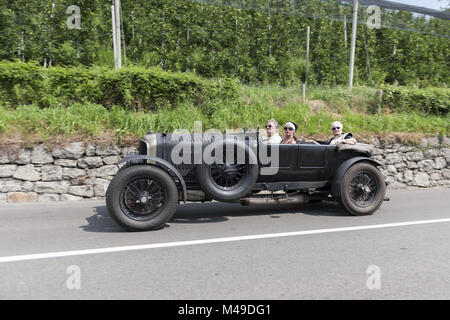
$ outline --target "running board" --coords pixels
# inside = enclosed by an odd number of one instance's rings
[[[257,183],[252,187],[252,191],[258,191],[267,190],[271,191],[282,190],[286,191],[287,190],[296,190],[314,188],[318,188],[325,187],[328,183],[328,181],[304,181],[300,182],[273,182],[261,183]]]

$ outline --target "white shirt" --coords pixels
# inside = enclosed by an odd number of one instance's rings
[[[275,134],[270,137],[265,137],[263,138],[263,142],[270,144],[279,144],[282,140],[282,138],[278,135],[280,134]]]
[[[348,133],[344,134],[343,134],[337,138],[333,138],[330,142],[329,145],[336,145],[337,142],[339,142],[343,141],[348,134]]]

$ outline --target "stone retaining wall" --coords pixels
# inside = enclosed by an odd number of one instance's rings
[[[126,155],[137,152],[136,148],[105,147],[97,146],[80,142],[76,142],[64,147],[57,147],[50,151],[45,149],[43,145],[39,145],[33,148],[0,148],[0,202],[21,202],[40,201],[81,200],[85,198],[100,199],[105,196],[105,191],[110,181],[119,169],[117,163]]]
[[[434,187],[450,187],[450,139],[447,137],[436,138],[423,138],[419,146],[409,146],[380,140],[376,138],[372,138],[369,142],[375,146],[372,158],[383,164],[380,169],[389,185],[388,189],[399,189],[411,187],[421,187],[425,188]]]
[[[122,148],[117,146],[104,147],[82,142],[76,142],[64,147],[59,146],[51,150],[47,150],[42,144],[31,148],[0,148],[0,202],[16,202],[80,200],[88,198],[93,199],[103,199],[109,182],[118,170],[118,162],[126,155],[137,152],[135,147]],[[409,146],[383,141],[373,137],[367,141],[375,146],[373,158],[382,163],[381,170],[390,184],[388,188],[392,189],[414,187],[450,187],[450,138],[424,138],[419,146]]]

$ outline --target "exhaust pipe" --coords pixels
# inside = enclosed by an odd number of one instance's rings
[[[243,198],[241,199],[240,200],[241,205],[245,206],[254,205],[262,205],[285,204],[302,204],[307,203],[309,202],[309,198],[308,194],[306,194],[302,193],[297,195],[285,197],[286,196],[281,196],[276,198],[256,197]]]

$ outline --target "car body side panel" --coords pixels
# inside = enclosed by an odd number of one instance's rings
[[[260,176],[258,182],[296,181],[322,181],[330,178],[335,167],[335,163],[338,163],[335,158],[338,154],[335,146],[307,144],[300,144],[296,145],[279,145],[279,164],[278,171],[275,175],[265,176]]]
[[[312,182],[329,181],[334,187],[334,194],[339,194],[337,185],[345,172],[351,164],[364,159],[378,165],[374,160],[366,157],[361,157],[360,153],[352,151],[338,151],[336,146],[309,144],[287,145],[280,144],[275,146],[268,145],[268,155],[271,156],[271,152],[279,152],[278,165],[274,174],[266,175],[260,174],[256,183],[287,182]],[[194,158],[203,159],[201,154],[207,145],[211,143],[210,139],[205,140],[202,136],[187,135],[183,141],[189,140],[190,148],[184,149],[189,155],[190,163],[186,164],[177,164],[173,162],[172,155],[173,149],[178,146],[182,138],[178,135],[163,133],[157,133],[151,139],[157,143],[152,152],[148,151],[148,153],[154,153],[155,158],[160,159],[172,166],[172,170],[185,180],[187,189],[200,189],[194,171],[196,162]],[[254,137],[246,137],[247,144],[255,141]],[[348,166],[344,171],[344,163]],[[261,168],[268,166],[260,164]],[[151,143],[148,149],[152,150]]]

